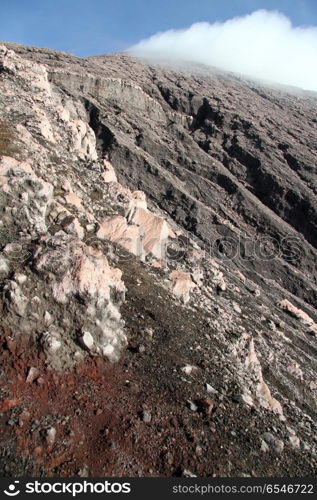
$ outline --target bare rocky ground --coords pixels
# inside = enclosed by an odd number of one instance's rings
[[[0,470],[2,475],[99,476],[168,476],[193,474],[199,476],[308,476],[316,473],[316,332],[316,95],[292,89],[270,89],[258,84],[199,68],[174,70],[141,62],[123,54],[82,59],[49,50],[5,44],[0,47],[0,232],[1,324],[0,431],[1,435]]]

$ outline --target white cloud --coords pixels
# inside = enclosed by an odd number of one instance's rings
[[[187,29],[166,31],[158,33],[147,39],[141,41],[129,49],[132,54],[141,57],[171,61],[186,61],[211,65],[223,70],[235,72],[267,81],[271,81],[317,91],[317,26],[307,27],[293,27],[290,20],[283,14],[275,11],[258,10],[249,15],[211,24],[206,22],[196,23]]]

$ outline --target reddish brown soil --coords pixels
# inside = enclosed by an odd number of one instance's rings
[[[260,452],[260,436],[264,429],[280,425],[278,419],[271,413],[257,412],[234,402],[229,393],[233,388],[228,387],[225,394],[221,387],[223,373],[210,358],[207,364],[200,351],[190,350],[194,326],[197,333],[204,335],[203,318],[195,312],[174,308],[173,301],[167,301],[159,289],[150,282],[140,264],[129,263],[130,275],[125,272],[129,300],[122,309],[130,337],[130,346],[122,360],[113,366],[103,360],[89,357],[67,373],[55,372],[46,366],[44,354],[37,349],[31,340],[23,342],[21,336],[14,337],[11,332],[2,330],[1,341],[2,360],[0,383],[0,474],[7,476],[62,476],[69,477],[77,475],[102,476],[164,476],[181,475],[185,468],[200,476],[221,476],[249,474],[257,476],[275,476],[277,466],[282,475],[310,475],[313,467],[305,453],[298,454],[286,448],[282,455]],[[214,397],[213,406],[201,404],[197,412],[187,408],[186,401],[205,398],[204,382],[211,378],[220,392]],[[141,328],[155,326],[154,341],[147,343],[144,353],[137,350]],[[198,375],[187,381],[178,373],[186,361],[200,366]],[[31,366],[38,369],[38,378],[31,383],[25,382]],[[47,442],[47,431],[51,426],[57,430],[55,442],[51,445]],[[145,409],[151,414],[150,422],[143,421],[142,413]],[[142,286],[135,286],[136,275]]]

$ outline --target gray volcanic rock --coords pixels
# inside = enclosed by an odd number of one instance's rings
[[[273,274],[281,285],[312,305],[316,304],[316,246],[317,242],[316,205],[316,95],[297,91],[273,90],[233,76],[210,73],[204,76],[194,72],[177,72],[145,64],[126,55],[100,56],[84,60],[51,51],[15,46],[22,57],[46,63],[50,82],[84,105],[86,118],[96,134],[98,152],[109,157],[121,181],[130,187],[142,190],[180,225],[212,249],[219,238],[227,237],[234,247],[235,261],[247,271],[269,279]],[[272,252],[277,258],[268,258],[264,267],[261,255]],[[261,249],[262,238],[273,247]],[[250,252],[256,258],[247,258]]]
[[[187,468],[197,475],[309,475],[316,469],[316,435],[317,235],[317,191],[316,158],[317,143],[316,94],[293,89],[273,88],[206,68],[170,68],[147,63],[124,54],[80,58],[55,51],[6,43],[0,47],[0,181],[1,239],[0,244],[1,328],[7,344],[31,337],[49,370],[67,371],[90,362],[88,357],[101,358],[104,365],[121,359],[140,381],[143,403],[115,443],[122,451],[104,471],[91,462],[92,474],[140,474],[129,467],[130,455],[125,447],[134,428],[140,435],[140,467],[159,475],[171,475]],[[172,415],[175,438],[166,441],[161,430],[151,451],[146,433],[167,425],[164,415]],[[208,411],[189,412],[185,402],[209,401],[207,388],[214,388]],[[126,412],[131,410],[137,389],[128,381],[130,396],[126,398]],[[197,459],[192,462],[184,442],[191,434]],[[225,450],[216,460],[208,442]],[[141,429],[139,415],[148,414],[151,407],[151,417]],[[101,406],[105,391],[92,393]],[[77,470],[88,468],[78,457]],[[112,370],[122,372],[121,360]],[[74,470],[54,472],[73,475]],[[35,459],[31,471],[38,472]],[[52,405],[55,391],[49,391]],[[25,465],[22,474],[30,473]]]

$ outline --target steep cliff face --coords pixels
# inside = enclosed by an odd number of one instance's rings
[[[0,209],[1,333],[5,379],[1,379],[2,472],[25,474],[156,475],[176,475],[189,468],[196,475],[307,475],[316,467],[316,412],[317,258],[316,95],[298,91],[274,90],[233,76],[209,72],[206,68],[173,70],[144,63],[123,54],[82,59],[49,50],[5,44],[0,47]]]

